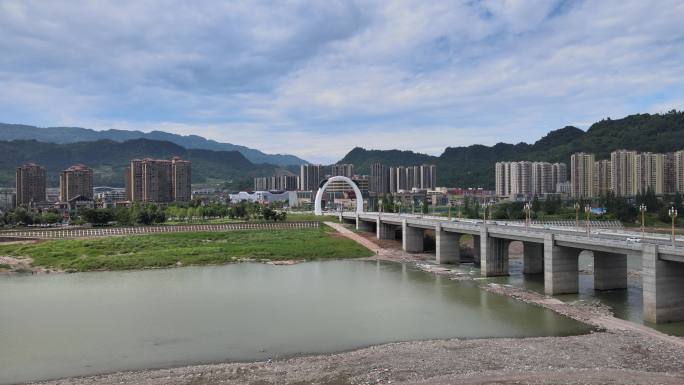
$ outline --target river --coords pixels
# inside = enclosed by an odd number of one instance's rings
[[[588,332],[586,326],[545,309],[480,290],[474,282],[458,282],[420,271],[410,266],[393,263],[361,261],[328,261],[281,266],[253,263],[140,271],[0,276],[0,384],[137,369],[177,366],[200,363],[261,360],[303,354],[338,352],[386,342],[446,338],[514,337],[571,335]]]

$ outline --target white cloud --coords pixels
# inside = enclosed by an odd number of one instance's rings
[[[681,109],[684,98],[684,3],[674,0],[659,2],[657,7],[639,0],[587,2],[497,0],[467,3],[459,1],[431,2],[417,1],[251,2],[171,2],[145,1],[80,3],[0,0],[0,89],[0,116],[6,121],[45,125],[78,125],[98,128],[161,129],[184,134],[198,134],[271,152],[292,153],[315,161],[336,161],[353,147],[412,149],[437,155],[447,146],[536,140],[549,130],[577,122],[585,125],[607,116],[617,117],[632,113]]]

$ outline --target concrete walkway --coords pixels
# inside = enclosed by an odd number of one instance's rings
[[[380,254],[384,249],[372,242],[361,236],[346,228],[340,224],[332,222],[322,222],[330,227],[334,229],[344,236],[355,241],[360,244],[377,254]]]

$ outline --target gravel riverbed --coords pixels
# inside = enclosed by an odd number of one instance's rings
[[[269,362],[238,363],[192,366],[179,368],[120,373],[55,381],[45,384],[141,384],[145,385],[178,384],[250,384],[255,385],[278,384],[311,384],[332,385],[355,384],[405,384],[556,383],[579,384],[595,383],[618,384],[684,384],[684,347],[648,338],[629,331],[610,331],[577,336],[512,339],[513,338],[419,341],[380,345],[343,353],[294,358]]]

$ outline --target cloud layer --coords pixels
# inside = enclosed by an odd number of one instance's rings
[[[97,128],[160,129],[185,134],[191,133],[273,152],[292,153],[314,161],[333,162],[355,146],[384,149],[398,148],[438,154],[447,146],[535,140],[549,130],[571,124],[582,126],[605,117],[684,108],[684,2],[663,0],[654,5],[643,1],[515,1],[509,0],[436,2],[414,1],[230,1],[100,1],[96,2],[0,0],[0,121],[44,125],[71,125]]]

